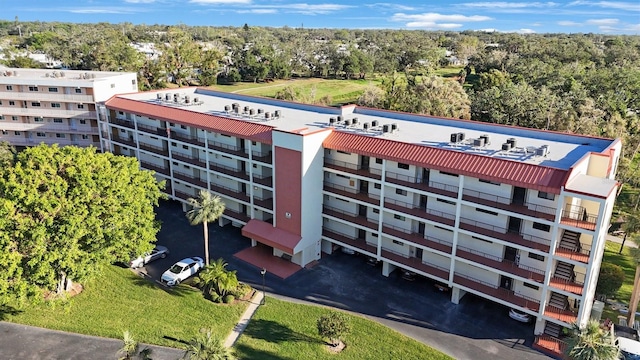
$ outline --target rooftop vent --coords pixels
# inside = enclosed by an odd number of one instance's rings
[[[193,102],[197,104],[199,102],[199,98],[198,97],[194,97]]]
[[[185,95],[184,100],[185,104],[189,104],[190,102],[190,97],[189,95]]]
[[[245,113],[249,112],[250,108],[249,106],[245,106],[243,110],[244,110],[244,114]]]

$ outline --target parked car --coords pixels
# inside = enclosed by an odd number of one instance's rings
[[[417,274],[416,273],[409,270],[402,270],[402,279],[406,280],[407,281],[412,281],[416,280],[417,276]]]
[[[520,310],[511,308],[509,312],[509,317],[517,321],[525,323],[529,323],[533,321],[533,316]]]
[[[177,285],[191,276],[195,274],[199,271],[204,267],[204,262],[202,258],[198,257],[190,257],[179,261],[176,263],[166,271],[163,274],[161,278],[161,282],[171,286]]]
[[[142,267],[148,263],[155,260],[159,258],[165,258],[169,254],[169,250],[166,247],[158,245],[150,252],[140,256],[137,258],[130,261],[129,266],[132,268],[138,268]]]
[[[341,249],[342,252],[346,254],[353,255],[355,254],[355,251],[353,249],[346,247],[343,246]]]

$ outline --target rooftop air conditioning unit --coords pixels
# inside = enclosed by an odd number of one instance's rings
[[[351,125],[351,121],[349,119],[345,119],[347,120],[344,120],[344,124],[345,126],[349,126]]]
[[[363,122],[363,128],[364,130],[368,130],[368,129],[370,125],[370,124],[365,122],[364,124]]]
[[[165,96],[165,100],[168,101],[170,100],[171,96],[171,94],[170,93],[166,93]]]
[[[185,104],[189,104],[190,102],[190,97],[189,95],[185,95],[184,100]]]
[[[458,140],[458,142],[461,142],[465,140],[466,136],[466,134],[462,132],[460,132],[457,134]]]
[[[264,113],[264,110],[260,108],[258,110],[257,108],[257,113],[260,114]]]
[[[352,122],[354,125],[358,124],[358,118],[356,117],[355,116],[352,120]]]
[[[254,109],[249,109],[249,115],[251,116],[255,116],[256,112],[256,110]]]
[[[266,112],[264,113],[265,119],[269,119],[271,118],[271,114],[270,112]]]
[[[490,141],[489,143],[489,135],[485,134],[484,134],[479,137],[482,139],[484,139],[484,143],[483,147],[485,145],[489,145]]]
[[[508,138],[506,142],[511,144],[511,148],[515,148],[516,147],[516,143],[517,143],[515,138]]]
[[[483,147],[484,145],[484,138],[473,139],[473,146],[476,147]]]
[[[330,117],[329,120],[329,124],[333,125],[336,121],[336,118],[334,117]]]
[[[548,153],[548,145],[544,145],[537,149],[536,148],[536,153],[534,153],[538,156],[541,156],[546,157]]]
[[[457,143],[458,141],[458,133],[451,133],[450,136],[450,142],[453,143]]]
[[[281,116],[281,111],[279,110],[275,110],[274,115],[276,118],[280,118]]]
[[[371,127],[374,128],[372,127],[376,127],[378,126],[378,122],[377,120],[373,120],[371,123]]]
[[[231,110],[231,106],[229,105],[225,105],[224,107],[224,111],[228,113]],[[193,99],[196,100],[197,100],[197,98]]]
[[[388,133],[390,130],[390,126],[388,124],[384,124],[382,128],[383,133]]]
[[[511,144],[512,143],[507,142],[502,144],[501,149],[503,151],[510,151],[512,147]]]
[[[392,123],[391,126],[391,131],[393,132],[397,130],[398,130],[398,125],[396,123]]]
[[[198,103],[199,102],[199,98],[198,97],[194,97],[193,101],[194,103]]]
[[[163,96],[161,93],[157,93],[157,100],[162,100]]]

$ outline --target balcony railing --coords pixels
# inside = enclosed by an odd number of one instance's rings
[[[360,165],[352,163],[341,161],[336,160],[324,157],[324,166],[332,169],[339,170],[350,173],[362,176],[379,180],[381,179],[381,175],[373,173],[369,168],[364,168]]]
[[[255,183],[260,184],[268,187],[272,187],[273,185],[273,177],[269,175],[269,176],[260,175],[255,173],[252,174],[254,184]]]
[[[430,263],[424,261],[420,259],[413,257],[409,257],[389,249],[382,247],[381,252],[381,256],[389,260],[397,262],[412,268],[413,269],[432,275],[444,281],[448,281],[449,277],[449,269]]]
[[[137,124],[137,129],[146,133],[163,136],[166,137],[167,135],[166,129],[147,125],[143,124]]]
[[[207,187],[207,183],[201,179],[196,177],[191,174],[188,174],[180,172],[174,170],[173,173],[173,177],[189,183],[206,189]]]
[[[96,119],[97,115],[96,111],[81,110],[63,110],[55,108],[39,107],[26,108],[12,107],[3,107],[3,115],[7,116],[8,115],[27,116],[61,118],[73,118]]]
[[[92,95],[74,94],[65,94],[61,92],[55,93],[49,93],[42,91],[35,92],[15,91],[2,91],[0,94],[0,99],[13,100],[26,100],[41,101],[64,102],[79,102],[87,104],[94,102]]]
[[[555,217],[556,208],[535,204],[524,203],[518,204],[513,202],[511,198],[499,196],[497,195],[469,189],[463,189],[463,200],[480,204],[496,208],[521,214],[553,221]]]
[[[577,318],[577,314],[572,311],[567,309],[563,309],[556,307],[552,305],[547,305],[544,311],[544,315],[570,324],[576,322]]]
[[[577,249],[570,247],[564,246],[560,240],[558,243],[556,250],[556,255],[564,258],[573,260],[581,262],[587,264],[589,261],[591,251],[590,247],[585,245],[586,244],[581,244],[581,247]]]
[[[168,150],[160,147],[140,142],[139,147],[140,149],[148,151],[168,157],[169,153]]]
[[[357,224],[363,226],[376,230],[378,229],[378,223],[370,221],[364,216],[357,215],[352,213],[325,205],[323,208],[323,214],[331,216]]]
[[[385,198],[384,203],[385,208],[408,214],[425,219],[451,226],[455,226],[455,215],[441,211],[419,207],[415,205],[398,200]]]
[[[228,208],[225,208],[223,214],[228,217],[233,218],[233,219],[246,224],[251,218],[245,214]]]
[[[129,147],[136,148],[136,142],[132,139],[126,139],[122,137],[121,137],[117,134],[116,134],[112,136],[111,140],[122,144],[128,145]]]
[[[573,206],[573,205],[569,207],[562,210],[561,223],[567,225],[589,230],[595,230],[595,226],[597,221],[598,216],[594,214],[589,214],[585,208],[581,206]]]
[[[391,225],[383,224],[382,231],[386,234],[390,235],[409,241],[414,244],[424,246],[443,252],[450,255],[452,251],[452,242],[442,240],[426,235],[414,232]]]
[[[512,261],[506,260],[499,257],[466,247],[458,245],[456,249],[456,255],[461,258],[468,260],[524,278],[533,280],[542,283],[544,280],[544,270],[534,268],[522,265],[521,266]]]
[[[551,355],[559,359],[563,358],[564,356],[567,345],[564,341],[560,340],[549,335],[544,334],[536,336],[534,342],[533,347],[538,349]]]
[[[173,139],[195,145],[204,147],[205,145],[204,139],[187,135],[173,131],[171,131],[170,138]]]
[[[460,219],[459,228],[465,230],[490,237],[535,249],[545,252],[549,252],[550,246],[550,240],[530,235],[525,233],[521,234],[513,232],[508,232],[505,227],[489,224],[471,219],[461,217]]]
[[[206,162],[202,161],[198,158],[178,152],[179,151],[172,151],[172,158],[176,160],[182,161],[199,167],[206,169]]]
[[[167,168],[162,167],[148,162],[142,161],[140,161],[140,165],[144,168],[149,170],[153,170],[159,173],[169,176],[171,171]]]
[[[190,194],[177,190],[175,190],[175,195],[176,197],[184,200],[188,200],[190,198],[197,198],[197,196]]]
[[[494,297],[518,306],[526,308],[535,312],[539,310],[540,306],[540,302],[537,300],[515,292],[511,290],[505,289],[489,283],[456,272],[454,275],[454,281],[455,283],[477,291],[483,294]]]
[[[135,125],[133,121],[117,118],[112,118],[114,119],[110,119],[110,123],[117,125],[118,125],[133,129],[135,128]]]
[[[216,192],[222,195],[229,197],[246,202],[250,202],[250,197],[241,191],[236,189],[232,189],[215,183],[210,183],[211,191]]]
[[[433,181],[426,182],[423,178],[391,172],[386,172],[385,180],[388,182],[429,192],[454,198],[457,198],[459,187],[456,185],[447,184]]]
[[[332,240],[332,242],[337,242],[340,244],[345,244],[359,249],[371,256],[376,256],[377,252],[376,246],[371,245],[367,243],[365,239],[359,238],[352,236],[347,235],[340,232],[323,227],[322,236],[323,236]]]
[[[271,210],[273,210],[273,199],[272,197],[264,199],[259,197],[254,196],[254,204],[261,207]]]
[[[585,283],[574,280],[568,280],[554,276],[550,280],[549,285],[554,288],[570,292],[577,295],[582,295],[584,286]]]
[[[248,157],[248,155],[245,150],[237,146],[217,142],[209,140],[208,148],[229,154],[230,154],[246,158]]]
[[[249,175],[245,172],[241,170],[227,166],[218,164],[213,162],[209,162],[209,169],[216,172],[227,175],[244,180],[249,180]]]
[[[370,197],[368,193],[360,192],[352,187],[348,187],[325,181],[324,184],[324,190],[336,194],[375,205],[379,205],[379,198]]]
[[[252,151],[252,159],[255,161],[259,161],[265,163],[272,164],[272,152],[264,153],[256,151]]]

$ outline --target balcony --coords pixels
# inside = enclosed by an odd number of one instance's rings
[[[580,248],[576,249],[572,247],[567,247],[563,246],[561,241],[559,241],[555,253],[555,255],[563,258],[572,260],[580,262],[586,264],[589,262],[590,254],[590,249]]]
[[[369,178],[380,180],[382,175],[376,174],[370,171],[370,168],[364,168],[360,165],[352,163],[341,161],[336,160],[325,157],[324,162],[324,166],[328,168],[345,172]]]
[[[322,236],[326,237],[343,244],[346,244],[359,249],[367,253],[372,256],[376,256],[377,252],[377,248],[367,243],[365,239],[358,238],[354,236],[349,236],[341,233],[334,230],[330,230],[323,226]]]
[[[381,200],[369,196],[369,194],[364,192],[357,192],[357,190],[351,187],[347,187],[333,183],[325,181],[323,189],[328,192],[344,196],[345,197],[357,200],[368,203],[374,205],[378,206]]]
[[[385,178],[387,182],[420,190],[453,198],[457,198],[459,186],[446,184],[433,181],[423,182],[427,179],[423,179],[416,177],[409,176],[392,172],[387,172]]]
[[[137,124],[137,129],[140,131],[154,135],[157,135],[165,137],[167,136],[167,129],[146,125],[141,124]]]
[[[476,291],[482,294],[485,294],[492,297],[497,298],[520,307],[526,308],[537,313],[540,307],[540,303],[538,300],[524,296],[511,290],[504,289],[497,286],[474,278],[469,276],[457,273],[454,273],[454,283],[458,284]]]
[[[181,180],[190,184],[198,186],[205,189],[207,188],[207,183],[199,178],[194,176],[193,175],[180,172],[174,170],[173,173],[173,177],[177,179]]]
[[[197,196],[190,194],[177,190],[175,190],[175,196],[180,199],[184,200],[188,200],[190,198],[197,198]]]
[[[254,204],[261,207],[271,210],[273,210],[273,200],[272,196],[271,198],[264,199],[254,196]]]
[[[456,255],[461,258],[480,264],[527,279],[533,280],[540,283],[544,282],[544,270],[541,270],[522,265],[523,266],[516,265],[514,262],[502,259],[496,256],[462,246],[457,246],[456,251]]]
[[[272,164],[272,152],[265,153],[254,151],[252,151],[252,160],[257,161],[265,163]]]
[[[586,208],[581,206],[577,206],[571,205],[572,206],[567,206],[562,210],[561,217],[561,224],[563,224],[579,228],[593,231],[595,228],[598,216],[595,214],[588,214]]]
[[[248,195],[241,191],[236,189],[232,189],[224,186],[213,183],[210,183],[211,191],[216,192],[222,195],[242,201],[249,203],[250,199]]]
[[[249,180],[249,175],[243,171],[238,169],[218,164],[213,162],[209,162],[209,169],[216,172],[237,178],[244,180]]]
[[[246,224],[251,218],[245,214],[237,211],[232,210],[228,208],[225,208],[223,215],[224,215],[238,221],[242,222]]]
[[[567,344],[563,341],[553,337],[549,335],[544,334],[535,337],[534,343],[532,347],[548,354],[558,359],[563,359]]]
[[[558,289],[578,295],[582,295],[584,286],[582,282],[568,280],[553,276],[550,280],[549,286]]]
[[[151,152],[167,157],[170,155],[169,154],[168,150],[157,146],[151,145],[144,143],[140,142],[142,143],[139,143],[139,148],[143,150]]]
[[[443,281],[447,282],[449,278],[449,269],[444,268],[436,265],[425,262],[420,259],[413,257],[408,257],[388,249],[382,248],[381,252],[381,256],[387,259],[407,266],[422,272],[435,276]]]
[[[168,195],[172,196],[172,188],[171,183],[170,181],[166,181],[165,184],[165,188],[163,189],[161,189],[161,191]]]
[[[408,214],[438,223],[445,224],[451,226],[455,226],[455,215],[440,211],[431,209],[418,207],[412,204],[392,199],[385,199],[384,204],[385,208]]]
[[[68,102],[85,103],[85,104],[94,102],[93,95],[71,94],[65,94],[61,92],[53,93],[49,93],[45,91],[30,92],[22,91],[2,91],[0,94],[0,99],[30,101],[28,100],[37,101]]]
[[[119,143],[124,144],[135,149],[136,147],[136,142],[132,139],[126,139],[122,137],[121,137],[116,133],[117,134],[113,134],[111,140]]]
[[[269,187],[273,187],[273,177],[271,176],[266,176],[260,175],[253,173],[252,175],[254,183],[262,185]]]
[[[446,253],[447,254],[451,254],[452,250],[452,243],[446,241],[423,235],[419,233],[411,232],[405,229],[403,229],[390,225],[383,224],[382,231],[386,234],[397,237],[408,241],[414,244],[423,246]]]
[[[176,132],[175,131],[171,131],[170,137],[171,139],[180,141],[194,145],[204,147],[205,145],[204,139],[201,139],[197,137],[194,137]]]
[[[523,203],[521,204],[512,203],[511,199],[507,197],[502,197],[497,195],[468,189],[463,189],[463,200],[487,206],[494,208],[543,219],[553,221],[555,217],[556,208],[534,204]]]
[[[141,167],[145,169],[152,170],[165,175],[170,176],[170,170],[166,168],[147,162],[143,161],[140,161],[140,163]]]
[[[36,117],[44,117],[67,118],[73,118],[96,119],[97,115],[96,111],[90,111],[82,109],[78,110],[63,110],[55,108],[39,107],[26,108],[14,107],[3,107],[3,115],[31,116]]]
[[[563,309],[556,307],[552,305],[547,305],[544,311],[544,315],[570,324],[576,322],[577,318],[577,314],[572,311],[567,309]]]
[[[181,153],[176,151],[172,151],[172,155],[171,153],[173,159],[188,163],[202,168],[206,169],[206,162],[202,161],[199,159],[195,157]]]
[[[527,247],[533,249],[539,250],[543,252],[548,253],[550,249],[550,240],[545,239],[531,235],[525,233],[521,234],[513,232],[507,232],[504,227],[493,225],[470,219],[461,217],[460,219],[459,228],[465,230],[497,239]]]
[[[221,143],[213,141],[209,141],[208,148],[211,149],[225,153],[234,155],[246,158],[248,157],[248,155],[245,151],[245,150],[237,146],[226,144]]]
[[[115,118],[114,119],[110,119],[110,123],[113,124],[125,127],[132,129],[135,129],[135,125],[133,121],[123,119]]]
[[[353,223],[372,229],[378,231],[378,222],[374,222],[367,220],[366,216],[356,215],[352,213],[325,205],[323,208],[323,214],[344,220]]]

